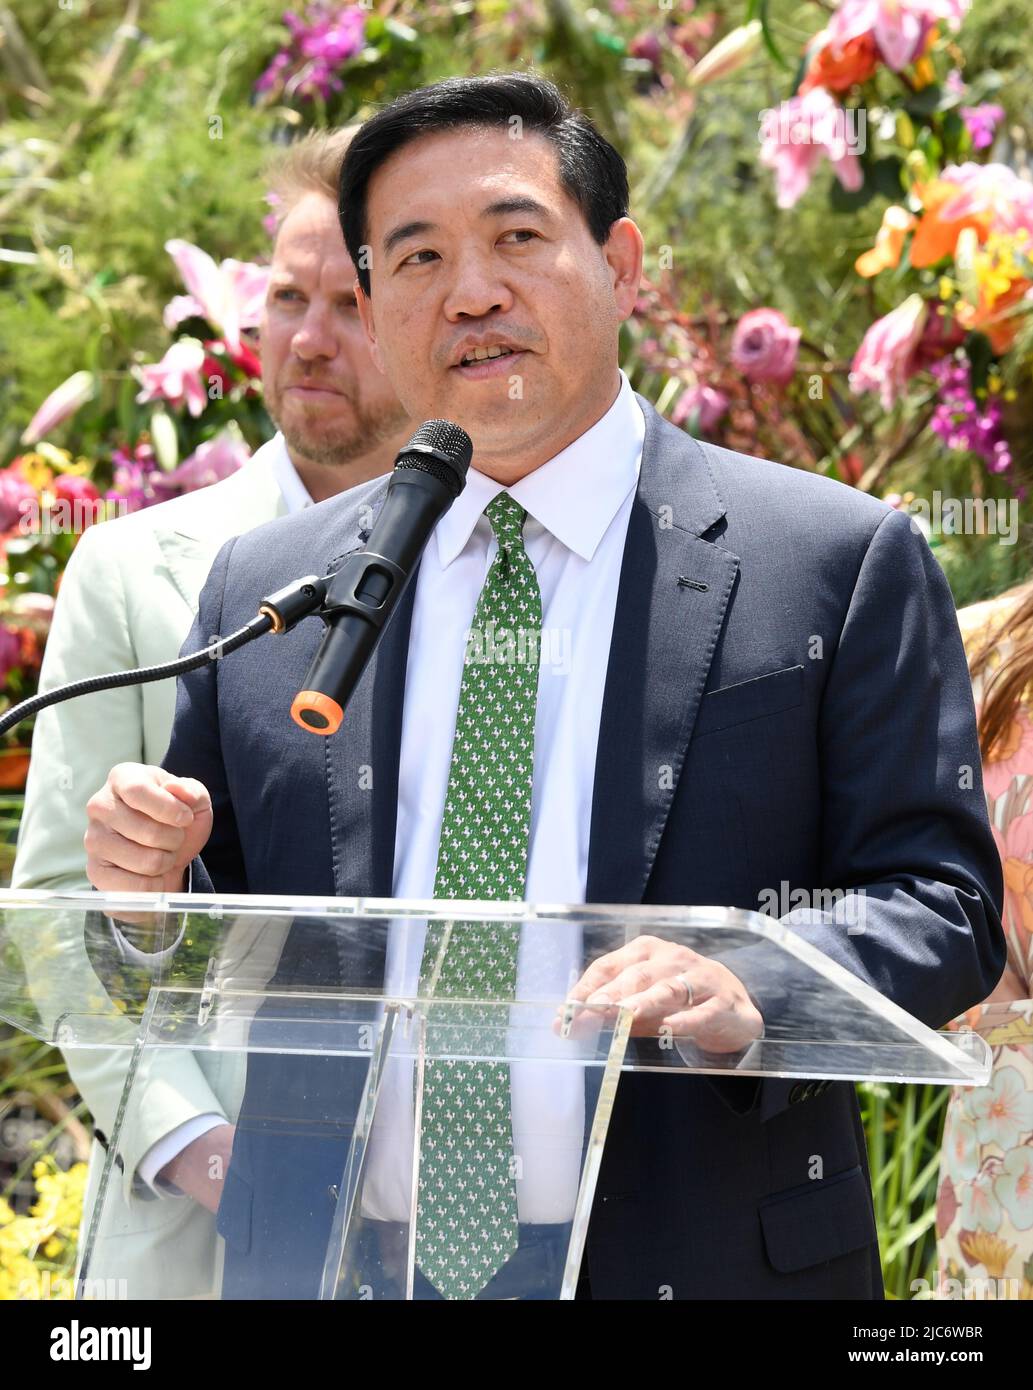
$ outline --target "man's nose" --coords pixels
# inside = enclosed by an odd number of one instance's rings
[[[446,317],[453,321],[469,318],[481,318],[497,310],[507,311],[512,303],[512,296],[491,257],[471,255],[463,258],[458,262],[453,280],[446,295],[444,306]]]
[[[340,346],[333,329],[332,314],[318,306],[310,305],[301,324],[293,336],[291,345],[295,356],[307,362],[318,358],[333,359],[337,354]]]

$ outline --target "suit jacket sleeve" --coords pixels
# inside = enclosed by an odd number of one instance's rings
[[[202,853],[191,865],[191,890],[196,892],[245,893],[249,891],[243,853],[221,747],[219,715],[219,660],[214,660],[179,678],[173,731],[163,765],[170,772],[200,780],[210,793],[213,810],[213,831]],[[200,596],[198,612],[182,652],[197,651],[210,642],[213,634],[229,635],[223,632],[223,596],[235,539],[231,539],[219,551]]]
[[[931,1028],[940,1028],[991,992],[1005,967],[1005,941],[1000,921],[1003,892],[1002,869],[987,819],[970,681],[950,589],[926,541],[903,513],[891,512],[879,523],[860,566],[826,683],[818,727],[822,770],[822,885],[863,894],[863,905],[840,902],[830,909],[798,908],[782,919],[791,929]],[[773,1080],[753,1085],[721,1079],[716,1083],[736,1110],[748,1111],[759,1102],[763,1119],[785,1108],[793,1082]],[[791,1007],[791,998],[777,980],[751,979],[747,952],[738,952],[734,969],[766,1014]]]

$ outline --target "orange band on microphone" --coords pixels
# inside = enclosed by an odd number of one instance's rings
[[[303,691],[296,696],[291,707],[291,715],[295,722],[306,731],[326,736],[335,733],[343,720],[344,712],[342,708],[336,701],[324,694],[316,691]]]

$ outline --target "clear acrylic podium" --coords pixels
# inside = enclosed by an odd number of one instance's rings
[[[95,1151],[80,1242],[80,1295],[112,1285],[128,1298],[248,1297],[235,1273],[268,1248],[282,1297],[401,1300],[435,1296],[419,1268],[424,1083],[429,1067],[453,1066],[488,1087],[508,1070],[513,1124],[512,1169],[521,1244],[478,1297],[572,1299],[616,1091],[623,1071],[660,1072],[676,1087],[692,1076],[826,1080],[873,1079],[981,1086],[989,1077],[990,1049],[974,1032],[930,1030],[771,917],[734,909],[342,899],[70,894],[0,892],[0,1015],[10,1026],[61,1047],[107,1152]],[[737,1054],[703,1053],[688,1036],[633,1036],[630,1011],[568,1004],[568,993],[590,963],[647,934],[719,960],[743,981],[764,1019],[763,1035]],[[427,922],[445,923],[445,937],[519,927],[516,999],[438,999],[418,986]],[[236,1128],[216,1213],[166,1187],[160,1193],[137,1172],[152,1143],[203,1112]]]

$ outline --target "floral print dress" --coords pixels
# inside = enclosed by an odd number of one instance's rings
[[[946,1116],[936,1212],[938,1266],[937,1297],[1033,1299],[1033,698],[1023,701],[1008,732],[982,770],[992,830],[1004,865],[1005,897],[1003,921],[1009,947],[1005,983],[995,989],[1022,997],[979,1004],[949,1026],[971,1028],[984,1036],[992,1048],[993,1068],[987,1087],[953,1089]],[[970,658],[1028,590],[1022,589],[963,611],[958,617]],[[990,670],[996,669],[1009,651],[1001,644],[991,657]],[[975,683],[975,703],[981,704],[982,676]]]

